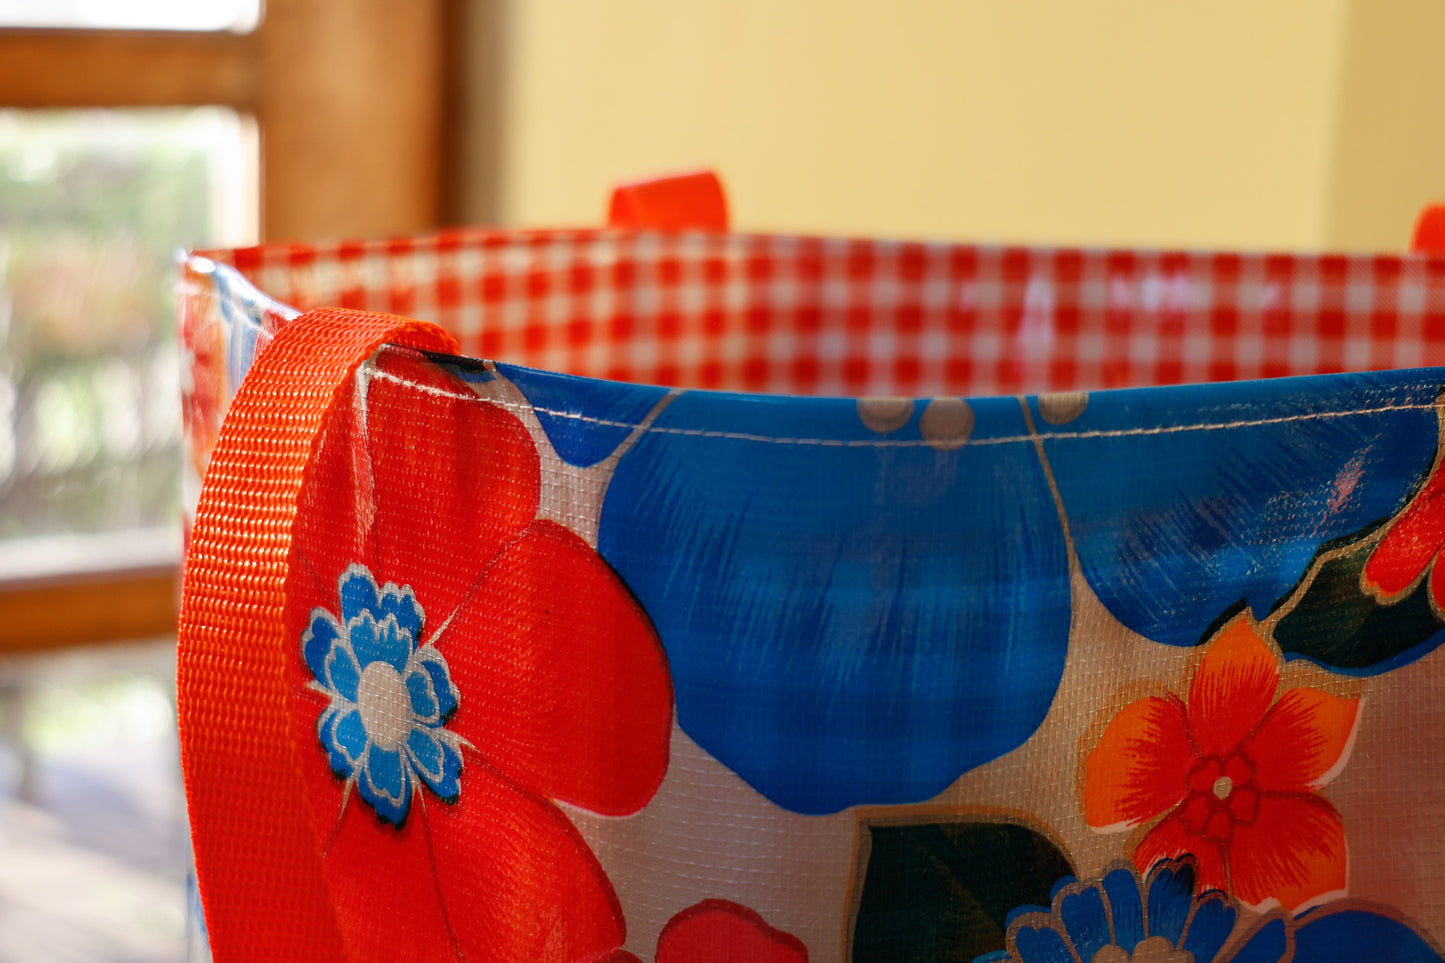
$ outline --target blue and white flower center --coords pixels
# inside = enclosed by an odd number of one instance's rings
[[[399,672],[386,662],[376,660],[366,667],[360,676],[357,700],[362,725],[371,744],[391,751],[404,742],[416,724],[413,713],[411,698]]]
[[[454,803],[460,798],[461,740],[445,726],[458,709],[460,697],[443,654],[432,644],[420,644],[426,616],[411,587],[388,582],[379,586],[367,567],[353,563],[338,580],[339,616],[324,606],[313,609],[301,641],[302,657],[316,679],[312,687],[328,695],[329,703],[317,721],[317,735],[333,772],[370,805],[381,819],[399,827],[406,820],[414,796],[424,785],[445,802]]]

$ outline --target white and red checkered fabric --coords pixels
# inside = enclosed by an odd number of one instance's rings
[[[269,296],[303,310],[329,304],[436,320],[456,333],[468,354],[556,371],[635,382],[780,393],[863,395],[991,394],[1171,384],[1445,364],[1445,258],[1420,255],[1345,256],[1022,248],[731,234],[600,230],[536,232],[459,231],[428,238],[319,246],[263,246],[207,255],[233,265]]]

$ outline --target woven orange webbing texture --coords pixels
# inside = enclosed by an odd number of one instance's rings
[[[284,588],[299,493],[317,438],[341,391],[357,369],[383,342],[455,354],[455,341],[438,326],[399,317],[340,309],[320,309],[303,315],[284,327],[261,353],[230,407],[210,462],[187,555],[179,639],[178,705],[181,749],[199,885],[205,898],[208,933],[216,960],[339,960],[345,958],[321,870],[321,855],[306,807],[289,804],[301,798],[287,714],[285,680]]]

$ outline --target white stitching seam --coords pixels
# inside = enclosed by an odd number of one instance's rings
[[[599,418],[578,413],[519,404],[472,394],[459,394],[417,383],[373,368],[371,377],[381,378],[433,396],[491,404],[510,411],[530,411],[593,425],[680,436],[786,445],[844,448],[897,448],[932,447],[931,442],[920,439],[833,439],[777,437],[747,433],[638,424]],[[967,440],[960,447],[1143,436],[1237,429],[1298,422],[1323,420],[1400,411],[1430,411],[1435,409],[1435,403],[1423,404],[1400,404],[1225,422],[1145,428],[1042,433]]]

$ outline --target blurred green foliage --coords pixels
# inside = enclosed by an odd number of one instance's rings
[[[217,236],[217,152],[235,148],[226,139],[227,112],[210,109],[112,111],[0,111],[0,538],[174,524],[179,512],[179,362],[176,344],[175,253],[182,247],[203,246]]]

